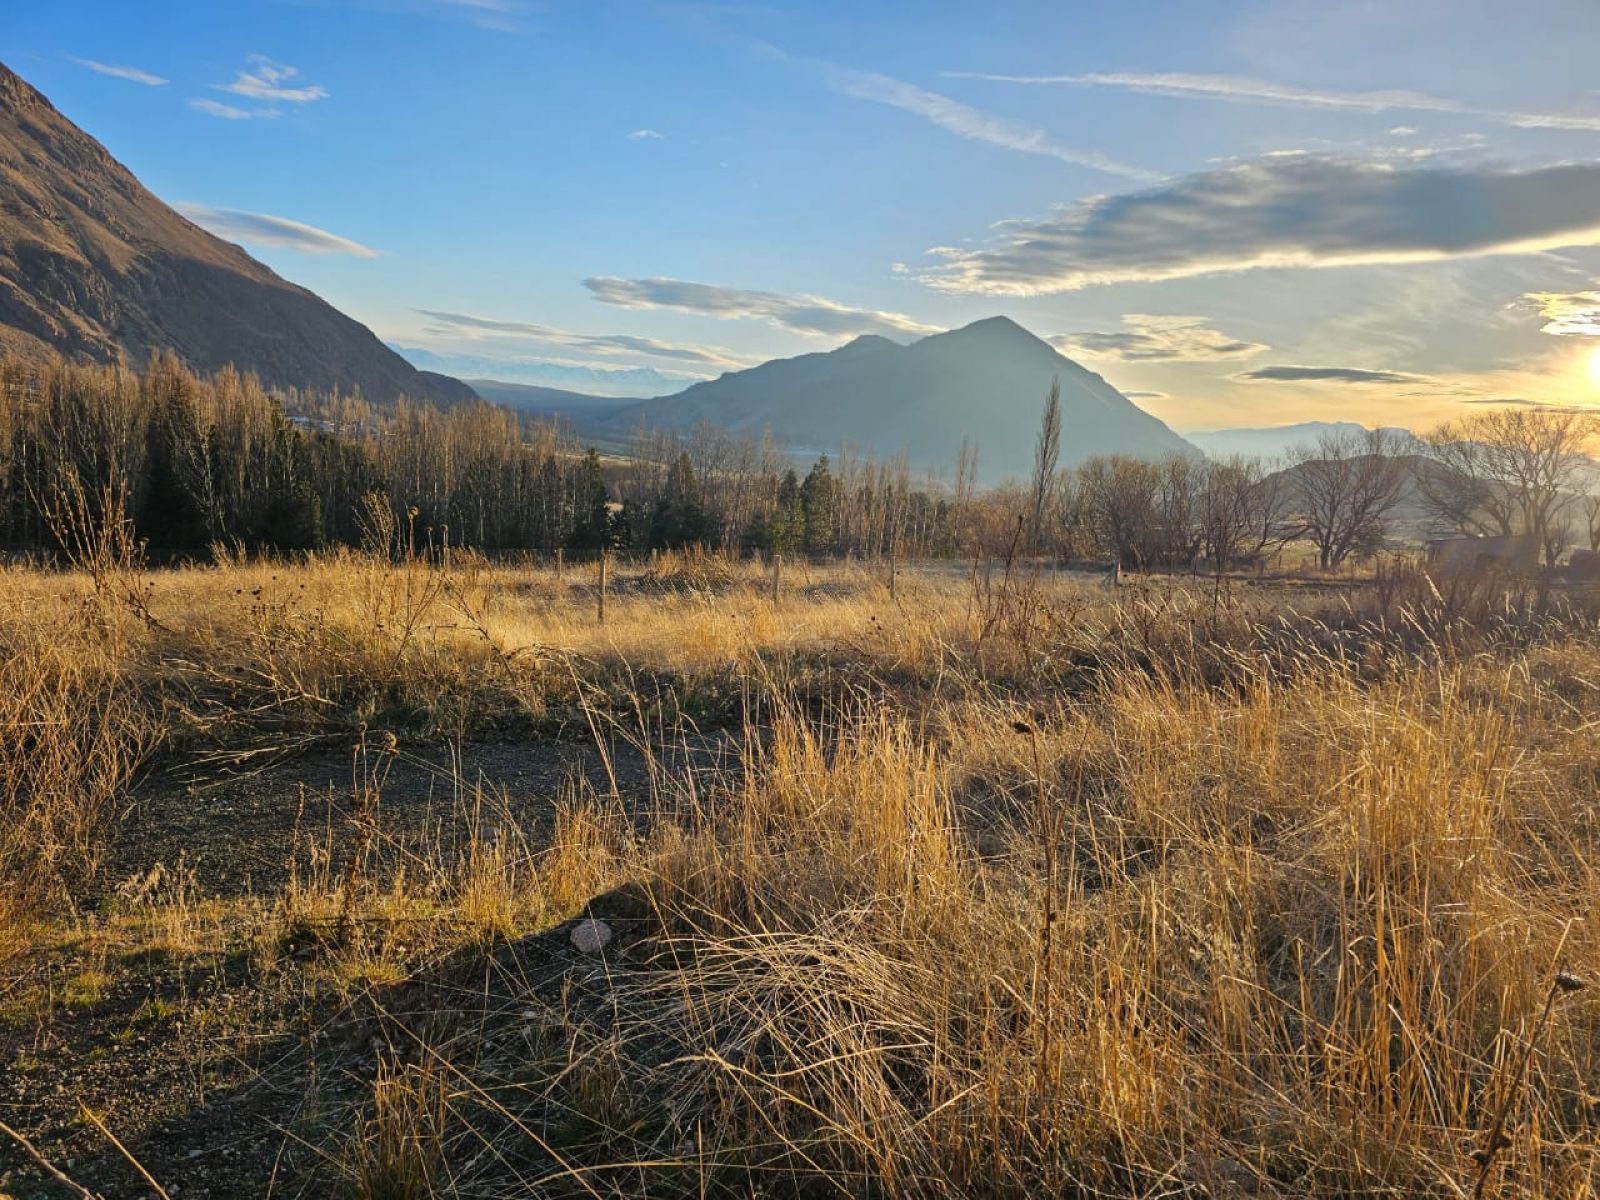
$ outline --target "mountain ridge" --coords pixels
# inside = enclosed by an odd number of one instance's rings
[[[372,400],[389,401],[403,395],[445,403],[474,398],[472,390],[453,377],[420,371],[382,344],[371,331],[308,290],[282,278],[238,246],[210,234],[149,192],[106,148],[64,116],[44,95],[0,62],[0,350],[34,359],[56,353],[71,360],[141,366],[152,353],[170,350],[193,369],[210,373],[229,363],[256,374],[268,387],[351,392],[359,389]]]
[[[1052,379],[1060,379],[1062,399],[1061,463],[1069,466],[1096,454],[1129,454],[1142,457],[1199,453],[1157,418],[1141,409],[1100,376],[1067,357],[1008,317],[995,316],[903,344],[866,334],[831,350],[772,360],[617,410],[604,419],[613,433],[644,421],[680,429],[704,421],[734,429],[768,430],[803,451],[826,451],[844,442],[886,456],[906,451],[914,467],[947,470],[955,467],[964,436],[979,447],[979,474],[988,481],[1029,472],[1040,416]]]

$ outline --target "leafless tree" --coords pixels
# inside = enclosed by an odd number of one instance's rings
[[[1077,474],[1087,520],[1097,546],[1121,565],[1142,568],[1151,565],[1153,546],[1152,530],[1157,526],[1159,472],[1155,465],[1135,458],[1116,456],[1091,458],[1080,467]]]
[[[1591,551],[1600,552],[1600,493],[1591,492],[1584,495],[1582,503],[1588,547]]]
[[[1386,534],[1388,519],[1400,495],[1407,473],[1407,461],[1400,456],[1397,436],[1380,428],[1357,433],[1329,433],[1294,452],[1290,471],[1294,500],[1293,528],[1315,544],[1321,569],[1337,569],[1355,552],[1376,547]]]
[[[1600,429],[1592,415],[1568,411],[1507,408],[1490,411],[1439,427],[1424,440],[1430,467],[1418,475],[1419,491],[1436,521],[1459,534],[1493,536],[1527,535],[1534,538],[1550,564],[1556,560],[1569,537],[1573,510],[1583,490],[1591,463],[1584,452]]]
[[[1049,502],[1053,491],[1058,462],[1061,427],[1060,392],[1059,377],[1053,380],[1046,400],[1035,450],[1033,473],[1030,494],[1029,548],[1033,554],[1041,552]]]
[[[1259,508],[1265,498],[1261,466],[1255,460],[1235,458],[1220,462],[1208,462],[1200,467],[1195,505],[1197,529],[1203,551],[1219,578],[1243,559],[1261,549],[1261,531],[1267,523],[1261,519]]]

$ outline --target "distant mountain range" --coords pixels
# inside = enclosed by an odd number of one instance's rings
[[[154,196],[98,143],[58,112],[45,96],[0,64],[0,350],[28,357],[56,352],[71,360],[143,365],[153,350],[171,350],[192,368],[209,373],[229,363],[256,374],[270,387],[361,392],[382,402],[406,395],[446,403],[471,398],[473,392],[457,379],[416,369],[364,327],[305,289],[288,282],[239,248],[201,229]]]
[[[698,377],[641,366],[600,366],[533,358],[513,359],[468,354],[457,351],[442,352],[390,342],[388,346],[420,369],[430,370],[463,379],[486,378],[511,384],[544,388],[599,398],[616,397],[636,399],[678,391]]]
[[[1237,456],[1245,458],[1285,459],[1302,446],[1314,445],[1324,436],[1358,435],[1367,432],[1367,427],[1353,422],[1305,422],[1272,427],[1227,429],[1186,433],[1184,438],[1211,457],[1221,459]],[[1406,447],[1411,448],[1417,439],[1409,430],[1391,427],[1388,431]]]
[[[905,449],[913,466],[948,470],[956,464],[963,436],[977,446],[979,476],[990,481],[1029,473],[1045,398],[1053,380],[1060,379],[1062,415],[1060,463],[1070,466],[1096,454],[1128,454],[1149,457],[1194,452],[1190,445],[1107,383],[1007,317],[994,317],[902,345],[881,336],[864,335],[831,352],[778,360],[692,386],[678,394],[650,401],[618,418],[680,427],[704,421],[739,429],[769,429],[798,449],[827,450],[844,442],[888,456]]]
[[[558,388],[488,379],[468,379],[467,383],[481,396],[503,406],[536,415],[564,417],[569,423],[589,428],[627,409],[635,408],[642,402],[637,399],[593,395]]]
[[[1060,463],[1070,466],[1096,454],[1126,454],[1147,457],[1196,453],[1196,449],[1108,384],[1008,318],[994,317],[904,345],[869,334],[830,351],[777,360],[695,384],[674,394],[633,402],[476,380],[473,386],[489,397],[522,409],[562,414],[587,438],[614,444],[642,421],[657,427],[686,429],[703,422],[735,430],[768,431],[798,454],[833,453],[842,443],[887,458],[905,451],[914,468],[952,471],[964,437],[977,447],[979,475],[989,482],[1030,472],[1040,419],[1052,380],[1060,381],[1062,414]]]

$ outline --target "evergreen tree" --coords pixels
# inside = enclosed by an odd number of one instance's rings
[[[153,400],[146,430],[144,483],[137,507],[134,525],[153,556],[166,559],[198,556],[206,552],[213,535],[203,499],[209,492],[208,480],[202,478],[205,436],[200,429],[193,379],[168,359],[154,363],[146,381]]]
[[[799,489],[803,519],[803,547],[808,554],[828,554],[835,548],[835,520],[837,505],[837,485],[830,471],[828,456],[823,455],[813,467]]]
[[[701,504],[699,487],[687,452],[682,452],[669,468],[662,495],[653,515],[650,542],[651,548],[679,548],[703,542],[707,533],[708,522]]]
[[[576,523],[568,540],[571,548],[583,550],[598,550],[609,546],[613,539],[612,520],[608,505],[608,494],[597,452],[591,446],[584,456],[574,483]]]
[[[311,481],[311,459],[304,436],[277,412],[272,430],[270,460],[265,481],[265,502],[250,540],[257,549],[280,553],[301,553],[321,547],[323,529],[321,500]]]
[[[772,549],[777,552],[791,552],[803,547],[805,536],[805,518],[802,503],[800,482],[794,469],[789,467],[778,488],[776,510],[772,523]]]

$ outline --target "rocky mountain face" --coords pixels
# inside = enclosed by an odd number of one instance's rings
[[[371,400],[388,401],[403,395],[445,403],[473,397],[471,389],[451,377],[419,371],[379,341],[372,332],[305,289],[283,279],[238,247],[207,233],[154,196],[102,146],[59,113],[42,94],[0,63],[0,350],[27,356],[56,352],[72,360],[142,365],[154,350],[171,350],[193,369],[211,372],[228,363],[257,374],[268,387],[352,391],[358,388]]]
[[[1062,417],[1061,464],[1068,467],[1094,455],[1124,454],[1147,458],[1197,453],[1193,447],[1110,385],[1007,317],[995,317],[903,345],[879,336],[863,336],[833,351],[776,360],[619,411],[609,421],[619,429],[636,426],[641,416],[654,425],[686,428],[702,421],[737,429],[768,430],[798,451],[828,451],[844,443],[888,457],[905,450],[916,468],[952,471],[964,437],[977,446],[980,477],[993,481],[1030,472],[1040,417],[1052,380],[1060,381]]]

